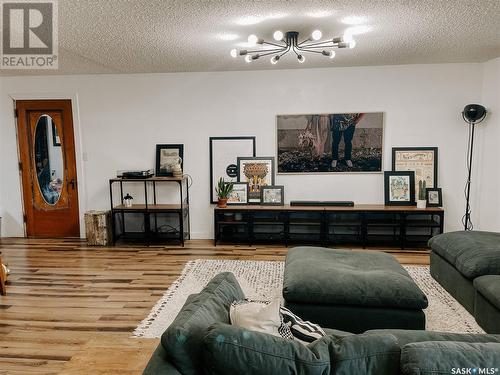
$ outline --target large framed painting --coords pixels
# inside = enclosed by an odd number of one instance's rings
[[[228,182],[235,182],[238,180],[237,157],[254,157],[256,152],[255,137],[251,136],[245,136],[243,137],[209,137],[210,179],[210,203],[217,203],[217,195],[215,189],[217,182],[221,177]]]
[[[261,203],[261,187],[274,185],[275,181],[275,172],[274,157],[237,157],[238,173],[238,182],[247,182],[249,186],[248,193],[248,203]]]
[[[358,172],[373,173],[382,173],[383,151],[384,112],[368,112],[366,113],[340,113],[293,115],[277,115],[277,161],[279,174],[292,173],[354,173]]]
[[[156,147],[156,176],[173,176],[173,169],[174,165],[180,164],[183,170],[183,156],[184,144],[157,144]]]
[[[411,171],[415,172],[416,189],[417,189],[419,181],[426,181],[426,188],[437,188],[438,184],[438,147],[392,147],[392,171]]]
[[[384,174],[385,205],[415,205],[415,173],[412,171],[386,171]]]

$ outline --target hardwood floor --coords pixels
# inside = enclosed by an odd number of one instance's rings
[[[201,258],[262,260],[283,260],[288,249],[282,247],[266,246],[239,246],[219,245],[215,248],[209,240],[189,240],[184,247],[150,247],[120,246],[104,248],[88,247],[81,240],[43,240],[9,239],[0,239],[0,249],[3,261],[12,269],[7,288],[7,296],[0,296],[0,374],[136,374],[140,374],[159,340],[130,338],[131,333],[168,287],[179,275],[186,261]],[[403,264],[428,264],[429,257],[427,252],[391,251]]]

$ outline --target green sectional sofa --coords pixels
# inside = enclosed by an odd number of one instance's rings
[[[326,336],[308,345],[262,333],[250,331],[230,325],[228,311],[231,303],[244,297],[239,285],[232,273],[221,273],[212,279],[201,292],[190,296],[174,321],[162,336],[161,343],[153,354],[143,373],[145,375],[192,375],[196,374],[223,375],[247,374],[266,375],[296,374],[315,375],[428,375],[450,374],[453,368],[479,367],[484,368],[500,367],[500,335],[475,335],[442,333],[412,330],[385,330],[369,331],[362,334],[354,334],[325,328]]]
[[[459,231],[442,234],[434,237],[429,242],[432,252],[430,258],[430,273],[447,291],[471,313],[482,328],[489,333],[500,333],[500,233],[476,231]]]

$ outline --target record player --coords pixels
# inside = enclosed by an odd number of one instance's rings
[[[151,168],[147,170],[123,170],[117,171],[117,176],[118,178],[131,179],[138,179],[149,178],[153,176],[154,176],[154,172]]]

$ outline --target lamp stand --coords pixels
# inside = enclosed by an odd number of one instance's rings
[[[469,151],[470,153],[468,163],[468,176],[467,181],[466,202],[464,228],[465,231],[472,230],[472,226],[468,224],[470,224],[470,196],[471,180],[471,176],[473,161],[473,152],[474,138],[475,122],[469,122],[469,124],[472,128],[471,131],[471,135],[469,147]]]

